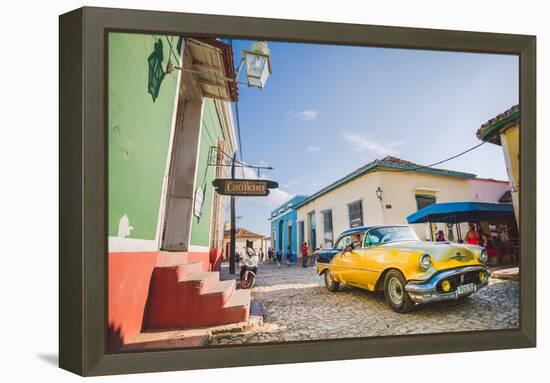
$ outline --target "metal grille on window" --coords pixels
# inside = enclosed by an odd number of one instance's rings
[[[358,227],[363,225],[363,216],[362,201],[358,201],[348,205],[349,219],[351,228]]]
[[[323,239],[324,247],[327,248],[332,248],[333,246],[333,231],[332,216],[332,212],[333,211],[330,210],[322,212],[323,216],[323,229],[324,234]]]

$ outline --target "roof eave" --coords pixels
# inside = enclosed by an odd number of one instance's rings
[[[483,126],[477,131],[476,136],[482,141],[489,142],[494,144],[501,145],[500,138],[500,133],[510,127],[515,125],[519,123],[519,110],[516,110],[503,118],[489,125]]]
[[[476,174],[470,173],[458,172],[427,168],[419,169],[412,169],[408,167],[394,164],[382,163],[374,164],[363,169],[355,174],[352,173],[349,177],[347,177],[328,186],[295,206],[295,210],[307,205],[323,195],[328,193],[337,188],[344,185],[369,172],[377,168],[383,167],[407,170],[438,175],[462,178],[475,178]]]

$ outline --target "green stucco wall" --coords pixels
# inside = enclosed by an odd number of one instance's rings
[[[161,193],[167,158],[177,85],[177,72],[165,76],[162,81],[156,101],[148,91],[149,65],[148,59],[155,49],[155,42],[161,39],[163,60],[159,67],[165,68],[170,52],[170,47],[165,36],[155,38],[151,35],[116,33],[109,33],[108,42],[108,205],[108,232],[110,236],[117,236],[119,221],[126,214],[133,229],[128,237],[151,240],[155,238],[161,197]],[[178,41],[175,36],[171,42]]]
[[[191,237],[190,244],[196,246],[209,246],[209,238],[211,226],[212,210],[214,189],[212,183],[216,174],[216,168],[213,166],[208,166],[208,158],[211,146],[218,146],[218,140],[225,140],[213,99],[204,99],[203,114],[200,139],[199,156],[195,181],[195,187],[202,187],[204,194],[204,202],[200,219],[193,215]]]

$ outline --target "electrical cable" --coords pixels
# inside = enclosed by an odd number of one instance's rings
[[[399,172],[414,171],[435,166],[449,161],[459,157],[469,152],[474,150],[479,147],[485,144],[487,142],[481,142],[481,143],[474,146],[464,151],[445,159],[428,165],[424,165],[413,168],[404,169],[396,170],[386,170],[384,171],[395,172]],[[384,166],[383,163],[380,165]]]
[[[240,121],[239,117],[238,104],[238,100],[234,101],[235,114],[236,122],[236,126],[238,142],[238,148],[239,148],[238,152],[238,156],[239,156],[242,162],[243,159],[241,137]],[[230,37],[228,40],[231,51],[232,53],[233,51],[233,47],[232,40]]]

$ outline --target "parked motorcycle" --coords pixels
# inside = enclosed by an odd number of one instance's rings
[[[247,289],[252,288],[255,282],[258,266],[258,258],[252,248],[247,248],[245,254],[241,260],[240,282],[242,289]]]

